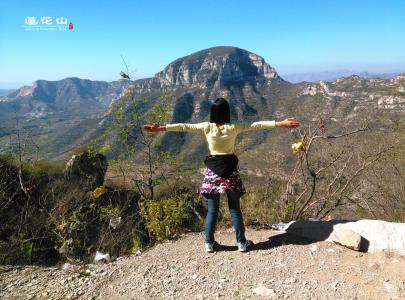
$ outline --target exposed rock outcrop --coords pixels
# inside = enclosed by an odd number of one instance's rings
[[[87,190],[93,190],[97,187],[103,185],[105,173],[106,173],[108,165],[107,158],[103,155],[98,153],[93,155],[86,152],[84,152],[78,155],[73,155],[67,164],[64,173],[65,177],[69,180],[77,181],[84,185]]]
[[[267,64],[263,58],[255,54],[239,48],[233,47],[214,47],[197,52],[185,57],[180,58],[172,62],[162,71],[154,75],[163,86],[177,86],[206,88],[225,85],[231,82],[234,83],[240,81],[261,81],[274,78],[280,78],[274,68]]]

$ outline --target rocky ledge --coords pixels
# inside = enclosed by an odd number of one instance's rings
[[[255,243],[249,252],[241,253],[236,250],[234,233],[229,229],[216,232],[216,240],[220,245],[215,253],[204,253],[203,248],[203,233],[191,233],[183,236],[178,240],[162,243],[144,252],[121,258],[108,264],[97,263],[80,267],[67,264],[50,268],[27,266],[22,267],[4,266],[0,268],[0,299],[176,299],[405,299],[405,258],[396,254],[383,252],[371,253],[354,251],[340,245],[324,241],[314,242],[279,231],[247,229],[247,237]]]

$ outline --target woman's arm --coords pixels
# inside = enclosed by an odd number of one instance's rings
[[[204,122],[195,124],[180,123],[172,124],[160,125],[160,126],[156,124],[148,124],[144,125],[144,129],[148,131],[154,132],[161,131],[174,131],[187,132],[191,132],[204,133],[204,130],[207,125],[207,122]]]
[[[295,128],[300,126],[299,122],[293,118],[288,118],[282,121],[260,121],[254,122],[250,124],[243,123],[241,124],[235,124],[237,132],[241,132],[253,130],[258,130],[262,129],[280,127],[291,128]]]

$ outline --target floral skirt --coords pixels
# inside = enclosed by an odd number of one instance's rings
[[[200,194],[206,195],[213,194],[226,193],[227,190],[231,189],[239,191],[241,197],[246,191],[240,176],[238,168],[231,173],[229,177],[221,177],[213,172],[213,171],[206,167],[203,172],[204,176],[200,190]]]

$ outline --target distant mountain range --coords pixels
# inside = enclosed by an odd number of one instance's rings
[[[12,92],[16,90],[13,89],[0,89],[0,97],[2,96],[6,96]]]
[[[340,71],[313,72],[304,73],[300,73],[290,74],[283,75],[283,78],[288,81],[293,83],[306,82],[329,81],[333,81],[337,79],[342,77],[346,77],[356,75],[362,78],[372,78],[391,79],[399,75],[401,73],[381,73],[359,72],[347,70],[342,70]]]
[[[8,137],[15,130],[16,116],[24,127],[39,137],[42,154],[49,159],[66,159],[75,147],[90,141],[104,132],[111,117],[109,108],[116,99],[120,98],[130,84],[134,85],[137,97],[156,99],[163,90],[171,92],[175,98],[171,123],[182,122],[194,123],[208,120],[210,104],[218,97],[223,97],[231,101],[231,120],[248,121],[279,119],[289,116],[295,116],[303,121],[309,121],[322,115],[333,125],[338,126],[339,122],[352,120],[354,116],[365,118],[381,112],[402,116],[405,112],[405,75],[400,75],[387,79],[353,76],[343,77],[331,82],[322,81],[313,83],[305,82],[294,84],[282,78],[263,58],[258,55],[236,47],[215,47],[200,51],[173,61],[163,70],[151,78],[140,79],[133,82],[122,80],[112,82],[94,81],[76,78],[68,78],[58,81],[38,80],[31,86],[26,86],[0,97],[0,152],[8,149]],[[192,162],[207,152],[205,141],[193,134],[167,132],[161,135],[163,145],[167,149],[179,154],[184,160]],[[274,143],[279,137],[279,131],[246,132],[241,136],[249,141],[247,147],[265,143],[270,137]]]
[[[22,115],[41,116],[59,111],[68,112],[77,112],[96,113],[106,108],[110,103],[112,98],[116,97],[126,88],[127,84],[123,81],[112,82],[94,81],[76,78],[68,78],[58,81],[37,80],[32,86],[26,86],[7,94],[7,96],[0,98],[3,108],[15,111]]]

